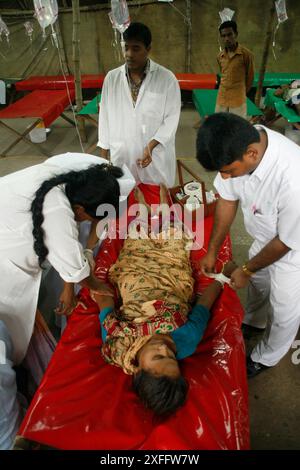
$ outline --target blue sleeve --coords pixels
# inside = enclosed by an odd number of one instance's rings
[[[171,333],[171,336],[174,341],[176,345],[176,357],[178,360],[183,359],[193,354],[202,338],[207,325],[207,323],[210,317],[210,313],[208,309],[201,305],[195,305],[190,313],[187,322],[181,327]]]
[[[99,318],[101,327],[101,332],[102,342],[104,343],[106,340],[107,332],[103,325],[103,323],[107,315],[113,311],[113,307],[107,307],[103,309],[102,309],[99,314]]]

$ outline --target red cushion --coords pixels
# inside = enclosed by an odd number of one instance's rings
[[[27,79],[16,82],[16,91],[27,91],[47,89],[66,89],[66,81],[67,81],[69,88],[74,88],[74,76],[66,76],[66,79],[62,76],[34,76]],[[216,88],[217,78],[215,74],[194,74],[180,73],[176,75],[181,89],[185,90],[202,89],[200,88],[208,89],[212,89]],[[82,88],[94,88],[98,89],[102,88],[105,75],[103,74],[83,74],[81,77]]]
[[[88,289],[81,289],[80,297],[86,308],[78,306],[69,318],[67,326],[55,352],[42,382],[30,406],[19,432],[23,437],[63,449],[161,449],[249,449],[249,426],[244,344],[240,328],[243,312],[241,305],[235,292],[226,286],[223,292],[213,309],[212,316],[204,337],[195,354],[182,362],[182,369],[190,384],[188,399],[185,405],[175,415],[164,421],[154,420],[151,411],[145,410],[131,388],[131,377],[125,375],[121,369],[104,363],[100,353],[100,328],[96,304],[90,299]],[[108,240],[103,243],[97,257],[97,275],[104,278],[109,267],[116,258],[122,243],[118,240]],[[158,188],[142,186],[148,202],[158,203]],[[226,261],[232,252],[228,236],[218,257]],[[196,270],[195,275],[197,288],[211,282]],[[212,217],[205,218],[205,241],[206,247],[212,224]],[[193,265],[205,252],[201,250],[192,254]]]
[[[0,119],[34,118],[42,118],[46,127],[51,125],[50,124],[54,121],[63,113],[66,107],[70,104],[70,100],[67,91],[63,90],[36,90],[0,111]],[[75,91],[70,89],[70,96],[72,102],[75,98]]]
[[[183,90],[206,89],[212,89],[216,88],[217,82],[217,78],[216,74],[201,74],[183,73],[175,74],[179,82],[180,88]]]
[[[55,90],[66,89],[66,81],[70,89],[74,89],[75,85],[73,76],[66,76],[66,80],[62,75],[60,76],[34,76],[24,80],[17,82],[15,86],[17,91],[45,90]],[[92,88],[101,89],[102,87],[105,75],[103,74],[83,74],[81,78],[81,84],[82,88]]]

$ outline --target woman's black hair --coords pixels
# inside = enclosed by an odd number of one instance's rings
[[[42,226],[44,220],[43,209],[44,200],[47,193],[56,186],[65,184],[65,193],[70,202],[71,206],[76,204],[82,206],[87,214],[97,219],[96,211],[100,204],[111,204],[118,212],[119,204],[120,188],[117,179],[123,175],[121,168],[106,164],[100,164],[98,165],[93,165],[85,170],[73,171],[58,175],[48,180],[44,181],[37,191],[31,205],[33,227],[34,249],[38,257],[40,267],[48,254],[48,250],[44,243],[44,233]]]
[[[245,153],[250,144],[260,142],[260,136],[258,130],[246,120],[234,114],[228,113],[215,113],[207,118],[199,129],[197,137],[196,148],[196,157],[200,164],[206,169],[212,171],[218,171],[224,166],[229,165],[238,160],[242,160]]]
[[[188,390],[188,384],[182,375],[174,378],[167,376],[156,376],[143,369],[133,376],[133,388],[145,406],[153,411],[158,416],[163,417],[167,417],[173,413],[185,403]]]

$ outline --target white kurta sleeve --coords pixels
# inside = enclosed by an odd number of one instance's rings
[[[214,181],[214,186],[221,197],[226,200],[232,201],[239,200],[239,197],[234,189],[233,183],[231,178],[227,179],[223,179],[220,174],[221,173],[218,173]]]
[[[180,88],[177,80],[175,76],[170,78],[170,83],[168,87],[166,100],[165,105],[163,122],[157,131],[153,138],[159,142],[165,147],[175,136],[178,125],[180,115],[181,107],[181,99]]]
[[[300,207],[299,203],[300,197],[300,190],[290,190],[285,194],[287,195],[280,198],[280,204],[278,216],[278,233],[279,239],[291,249],[300,251]]]
[[[47,200],[44,204],[44,221],[42,225],[44,232],[44,242],[49,251],[48,260],[64,281],[69,282],[78,283],[90,275],[90,267],[88,261],[85,257],[83,252],[83,248],[78,239],[79,235],[77,224],[74,217],[74,214],[66,197],[62,197],[57,198],[57,194],[53,193],[52,190],[49,195],[45,196]],[[59,199],[59,204],[53,205],[49,204],[49,199],[55,199]]]
[[[100,109],[99,113],[98,130],[98,146],[104,149],[110,149],[109,130],[108,105],[108,97],[110,74],[108,73],[104,80],[101,95]]]

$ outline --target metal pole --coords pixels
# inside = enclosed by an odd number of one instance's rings
[[[255,98],[255,103],[257,107],[259,107],[262,94],[264,77],[267,63],[269,54],[269,50],[271,42],[273,29],[273,24],[275,16],[275,4],[273,0],[271,0],[272,4],[270,11],[269,20],[267,30],[264,47],[261,66],[260,67],[258,83]]]
[[[192,28],[191,25],[192,15],[192,11],[191,0],[186,0],[186,16],[188,20],[187,23],[187,42],[186,47],[187,51],[186,62],[186,72],[189,73],[191,72],[191,32]]]
[[[73,22],[73,38],[72,36],[73,53],[74,73],[75,87],[76,105],[77,113],[82,109],[83,105],[82,93],[81,82],[80,59],[80,11],[79,0],[72,0]],[[77,117],[79,130],[81,137],[82,141],[87,142],[84,121],[80,116]]]
[[[70,73],[69,66],[67,61],[67,57],[61,32],[59,21],[60,21],[60,16],[54,25],[54,28],[56,33],[58,42],[58,46],[62,63],[62,67],[65,75],[71,74]]]

